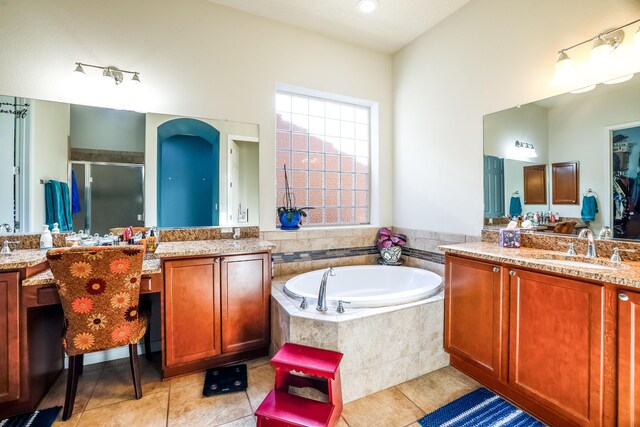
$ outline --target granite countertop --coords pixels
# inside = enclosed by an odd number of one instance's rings
[[[26,249],[22,250],[14,250],[9,254],[0,254],[0,270],[8,270],[26,268],[34,266],[47,261],[46,256],[46,251],[38,249]]]
[[[226,239],[195,241],[167,242],[161,242],[154,253],[155,257],[162,258],[208,255],[235,254],[242,253],[266,251],[275,249],[275,244],[265,240],[253,238],[235,240],[231,239]]]
[[[447,254],[464,255],[484,260],[529,268],[581,278],[622,285],[636,288],[640,288],[640,261],[624,261],[620,263],[613,263],[604,258],[599,258],[593,261],[598,264],[616,267],[612,269],[603,269],[562,265],[552,259],[540,259],[540,257],[551,258],[589,262],[590,260],[581,255],[568,257],[565,253],[525,247],[517,248],[504,248],[495,243],[481,242],[439,246]]]
[[[43,285],[54,284],[55,282],[53,275],[50,269],[48,269],[42,272],[22,281],[22,286],[30,286]],[[143,262],[142,274],[147,275],[161,273],[161,263],[160,259],[145,259]]]

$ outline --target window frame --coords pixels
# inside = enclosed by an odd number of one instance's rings
[[[378,191],[378,180],[374,178],[374,173],[378,173],[379,147],[379,112],[378,103],[373,101],[327,92],[295,86],[287,84],[276,83],[276,95],[281,92],[291,96],[302,96],[319,100],[344,104],[350,104],[357,107],[361,107],[369,109],[369,129],[367,176],[367,195],[368,223],[324,223],[312,224],[307,221],[303,222],[305,228],[322,228],[365,227],[371,226],[377,222],[378,218],[377,210],[378,206],[378,199],[374,194],[374,189]],[[276,195],[276,207],[280,203],[277,199],[278,188],[276,179],[274,187]],[[277,119],[277,110],[274,96],[274,123]],[[279,130],[274,125],[274,138]],[[274,143],[274,155],[277,150]],[[276,224],[276,228],[280,228],[280,224]],[[374,159],[377,161],[374,169]],[[278,170],[277,163],[274,170]],[[354,199],[354,210],[356,205]]]

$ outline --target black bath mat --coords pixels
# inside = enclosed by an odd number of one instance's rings
[[[242,364],[236,365],[209,369],[206,373],[203,394],[205,396],[209,396],[240,391],[244,391],[247,387],[248,383],[247,376],[247,368],[246,364]]]

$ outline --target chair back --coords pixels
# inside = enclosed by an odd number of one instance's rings
[[[144,254],[141,246],[119,246],[115,247],[76,247],[51,249],[46,253],[58,290],[65,318],[65,329],[63,341],[67,355],[72,356],[137,343],[146,330],[146,324],[141,324],[138,313],[140,281]]]

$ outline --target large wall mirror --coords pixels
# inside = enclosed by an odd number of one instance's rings
[[[484,116],[484,176],[485,224],[504,223],[509,215],[518,214],[525,218],[539,212],[556,214],[561,218],[590,228],[597,234],[605,225],[612,229],[615,238],[640,240],[640,77],[636,76],[628,80],[615,84],[600,84],[591,90],[568,93]],[[533,200],[525,200],[525,190],[544,185],[544,198],[537,197]],[[541,222],[539,231],[551,231],[555,228]],[[564,193],[575,194],[579,197],[567,197]],[[537,177],[527,181],[526,176]],[[561,174],[557,171],[572,171]]]
[[[259,128],[257,124],[108,109],[0,95],[0,180],[0,224],[5,224],[0,233],[9,228],[16,233],[39,232],[60,206],[56,205],[56,184],[66,183],[69,197],[62,199],[64,212],[70,212],[69,224],[61,229],[86,230],[104,235],[110,228],[128,226],[192,227],[211,226],[258,225],[259,192],[258,159]]]

